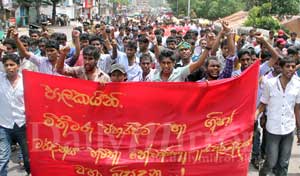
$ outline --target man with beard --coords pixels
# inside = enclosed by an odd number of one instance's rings
[[[60,58],[56,64],[56,68],[57,72],[63,75],[70,76],[76,78],[98,82],[105,83],[110,82],[110,79],[108,75],[100,69],[96,67],[100,56],[98,49],[95,46],[89,45],[83,49],[83,57],[84,61],[83,62],[83,66],[72,67],[68,67],[68,66],[64,67],[64,61],[70,49],[69,47],[66,47],[61,50]]]
[[[208,80],[206,81],[221,79],[226,78],[230,78],[232,73],[234,62],[235,58],[236,60],[235,52],[234,39],[234,35],[235,34],[231,33],[227,36],[228,44],[228,56],[226,59],[226,64],[221,74],[221,64],[218,59],[217,57],[209,57],[205,63],[206,75],[202,80]]]

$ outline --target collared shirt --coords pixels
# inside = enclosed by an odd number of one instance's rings
[[[38,67],[38,71],[42,73],[44,73],[52,75],[61,75],[55,70],[57,69],[53,68],[52,64],[47,57],[42,57],[36,56],[32,54],[31,53],[31,57],[28,59],[32,62]]]
[[[12,129],[15,123],[20,127],[22,127],[25,123],[25,113],[24,100],[23,85],[21,73],[19,79],[15,88],[13,88],[11,84],[7,78],[6,73],[0,73],[0,107],[1,107],[0,114],[0,126],[7,128]]]
[[[294,75],[288,83],[284,92],[279,79],[281,75],[270,79],[266,81],[265,87],[262,96],[260,100],[262,103],[267,104],[267,115],[268,119],[266,124],[266,128],[270,133],[278,135],[283,135],[291,133],[295,129],[296,125],[296,121],[294,111],[295,103],[300,104],[300,81]]]
[[[110,72],[111,68],[111,66],[114,62],[114,59],[113,61],[110,54],[101,54],[97,64],[98,69],[99,68],[107,74]]]
[[[190,74],[190,70],[189,65],[184,67],[179,67],[175,69],[174,68],[167,82],[184,82],[189,74]],[[150,76],[150,81],[155,82],[162,82],[161,75],[161,69],[160,71],[154,72],[153,75]]]
[[[142,77],[140,81],[145,82],[151,81],[151,76],[155,74],[155,72],[159,71],[156,69],[150,69],[150,72],[144,77]]]
[[[75,78],[86,80],[89,80],[85,70],[83,66],[71,67],[66,66],[68,67],[64,67],[64,71],[66,74],[67,75],[71,76]],[[104,83],[110,82],[110,77],[100,69],[97,68],[96,71],[96,75],[97,75],[92,81]]]
[[[126,54],[126,53],[118,51],[118,55],[116,59],[116,63],[122,64],[125,68],[127,75],[127,81],[131,81],[134,82],[138,81],[142,79],[142,70],[138,63],[138,58],[135,59],[135,63],[133,65],[129,65],[128,58]]]

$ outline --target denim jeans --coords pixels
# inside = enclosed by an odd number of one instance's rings
[[[288,170],[289,162],[291,155],[292,148],[294,136],[294,132],[290,133],[286,135],[276,135],[269,133],[266,129],[266,159],[262,168],[259,173],[259,176],[265,176],[272,172],[272,170],[277,172],[274,174],[277,176],[287,176]]]
[[[3,176],[7,176],[7,171],[8,163],[10,155],[11,150],[10,146],[10,142],[8,134],[6,131],[6,129],[0,126],[0,175]]]
[[[30,173],[29,159],[27,143],[26,138],[26,128],[24,124],[22,127],[19,127],[15,124],[13,129],[8,129],[0,126],[0,176],[6,176],[7,174],[7,170],[8,164],[10,157],[11,151],[10,144],[13,138],[14,139],[15,139],[19,145],[22,151],[24,161],[24,165],[25,169],[28,174]]]

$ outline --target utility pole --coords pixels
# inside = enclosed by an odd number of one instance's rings
[[[186,16],[190,17],[190,0],[188,0],[188,15]]]
[[[179,9],[178,0],[177,0],[177,4],[175,5],[177,5],[177,9],[176,14],[177,12],[177,18],[179,14]]]
[[[98,0],[98,14],[100,18],[101,15],[101,0]]]

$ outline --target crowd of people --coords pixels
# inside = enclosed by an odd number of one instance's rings
[[[287,175],[289,162],[291,155],[293,140],[296,135],[300,144],[300,43],[297,39],[297,33],[291,32],[289,36],[282,30],[269,32],[269,36],[264,36],[253,28],[248,33],[238,34],[234,33],[227,21],[221,21],[222,29],[218,31],[214,30],[214,26],[207,26],[195,25],[186,23],[182,26],[158,22],[150,18],[144,18],[139,21],[128,20],[116,21],[109,25],[102,22],[93,25],[86,21],[82,23],[84,27],[75,27],[72,32],[72,44],[68,44],[67,34],[51,31],[44,26],[42,30],[30,30],[28,35],[19,35],[16,29],[12,28],[8,30],[6,38],[0,48],[1,61],[0,72],[0,176],[6,176],[11,149],[11,144],[14,140],[21,148],[20,157],[23,162],[26,172],[30,174],[29,160],[26,139],[25,113],[23,92],[22,73],[23,69],[47,74],[70,77],[103,83],[116,82],[195,82],[209,81],[237,77],[257,60],[261,61],[259,77],[256,120],[254,126],[253,150],[251,162],[255,168],[259,169],[259,175],[263,176],[272,172],[277,176]]]

